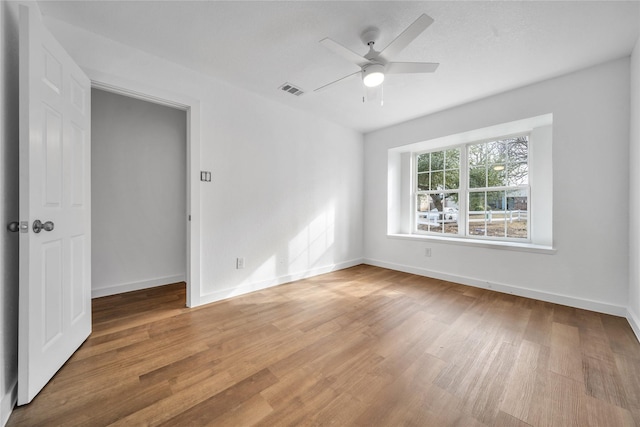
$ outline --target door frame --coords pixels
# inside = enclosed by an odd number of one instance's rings
[[[194,307],[200,305],[200,280],[200,246],[201,217],[200,212],[201,201],[200,195],[200,101],[189,96],[161,89],[99,71],[83,68],[83,70],[91,80],[91,87],[133,98],[178,109],[186,112],[186,153],[187,214],[189,218],[185,218],[187,224],[186,241],[187,239],[186,258],[186,307]]]

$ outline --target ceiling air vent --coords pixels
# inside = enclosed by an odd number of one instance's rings
[[[289,83],[285,83],[279,88],[283,91],[287,92],[296,96],[300,96],[304,93],[301,89]]]

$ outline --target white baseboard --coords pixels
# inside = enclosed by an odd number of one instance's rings
[[[364,263],[366,264],[433,278],[495,291],[539,300],[582,309],[623,317],[627,315],[628,312],[626,307],[609,304],[596,301],[541,291],[510,285],[485,281],[473,278],[434,271],[422,268],[365,258]]]
[[[202,305],[264,289],[323,274],[352,267],[363,263],[363,258],[356,259],[321,267],[315,268],[305,271],[277,277],[268,280],[246,284],[240,286],[232,287],[200,296],[199,305]]]
[[[185,275],[175,275],[173,276],[161,277],[148,280],[122,284],[99,288],[92,289],[92,298],[96,298],[106,296],[155,287],[185,281],[186,279]]]
[[[16,379],[0,401],[0,426],[5,426],[16,404],[17,400],[17,379]]]
[[[626,318],[630,325],[638,340],[639,342],[640,340],[640,318],[632,311],[628,309],[627,308]]]

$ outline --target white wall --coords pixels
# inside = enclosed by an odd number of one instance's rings
[[[626,313],[628,282],[628,215],[629,165],[628,159],[629,123],[629,59],[625,58],[468,104],[365,135],[365,259],[369,263],[465,283],[622,315]],[[386,199],[387,189],[387,149],[394,147],[541,115],[553,113],[553,165],[548,165],[553,174],[553,246],[558,250],[555,254],[527,252],[441,243],[433,240],[407,240],[387,237]],[[432,248],[432,257],[424,256],[426,246]],[[607,213],[611,213],[609,221],[600,219]]]
[[[213,172],[213,182],[201,184],[201,301],[210,301],[299,278],[361,263],[362,241],[363,136],[359,133],[270,101],[178,65],[59,22],[45,20],[52,32],[81,66],[127,80],[183,95],[200,101],[200,164],[192,173],[208,170]],[[1,62],[0,87],[2,91],[0,146],[0,196],[2,200],[0,219],[3,228],[9,220],[17,219],[18,195],[18,40],[17,3],[1,1],[0,6]],[[0,383],[0,426],[7,420],[15,401],[17,373],[17,237],[3,231],[0,249],[0,314],[1,318]],[[241,270],[235,270],[235,257],[246,257],[246,267]]]
[[[629,313],[627,317],[636,334],[640,338],[640,210],[640,91],[640,37],[631,56],[631,109],[630,153],[629,157],[630,171],[630,235],[629,258],[630,275],[629,294]]]
[[[95,297],[177,282],[186,280],[186,112],[176,109],[100,90],[92,89],[92,295]]]
[[[1,206],[0,211],[0,361],[0,425],[4,425],[8,418],[15,402],[17,377],[17,318],[18,296],[18,233],[10,233],[5,229],[8,222],[18,220],[18,62],[18,47],[17,8],[3,1],[0,4],[0,107],[0,189]]]
[[[359,263],[362,255],[362,135],[356,132],[274,102],[172,63],[53,19],[45,19],[45,23],[80,66],[188,96],[200,100],[201,128],[200,170],[212,171],[212,183],[201,183],[201,301],[210,301],[297,278]],[[236,270],[236,257],[245,257],[245,269]]]

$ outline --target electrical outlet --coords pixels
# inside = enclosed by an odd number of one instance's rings
[[[425,248],[425,256],[427,257],[431,257],[431,248]]]
[[[244,269],[245,263],[245,259],[241,257],[236,259],[236,268],[239,269]]]

